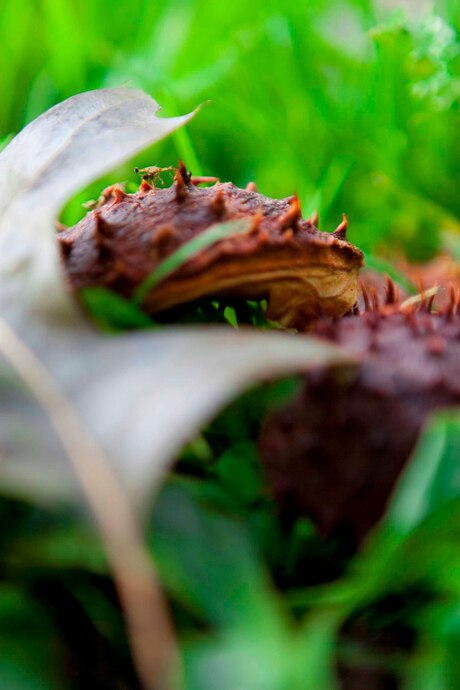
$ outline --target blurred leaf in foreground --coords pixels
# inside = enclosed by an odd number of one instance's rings
[[[72,401],[88,431],[97,439],[137,495],[148,495],[167,462],[230,397],[259,377],[280,375],[316,363],[341,359],[341,352],[312,340],[285,335],[211,329],[163,329],[158,334],[141,333],[109,339],[92,331],[72,299],[62,275],[53,234],[53,220],[68,195],[96,175],[186,122],[188,118],[158,119],[155,115],[158,106],[142,92],[119,89],[82,94],[63,103],[36,120],[8,145],[0,156],[1,207],[0,246],[1,317],[5,319],[2,339],[4,354],[8,337],[23,339],[37,356],[52,379]],[[33,476],[52,476],[54,484],[60,465],[46,471],[32,462],[29,468],[30,488],[34,485]],[[20,465],[5,458],[0,471],[4,482],[12,480]],[[18,353],[14,344],[7,357]],[[11,326],[18,334],[6,333]],[[72,441],[78,444],[78,433]]]
[[[148,499],[168,464],[186,441],[234,395],[258,378],[280,375],[315,364],[345,361],[341,350],[312,339],[231,329],[167,329],[109,338],[91,330],[66,287],[53,234],[54,219],[68,196],[94,177],[185,123],[190,116],[162,120],[154,116],[159,106],[142,92],[119,89],[80,94],[53,108],[27,127],[0,153],[0,344],[2,373],[9,367],[20,377],[43,408],[83,488],[97,522],[107,551],[125,614],[139,676],[149,688],[174,655],[174,637],[157,585],[152,564],[142,545],[138,526],[112,467],[116,468],[137,498]],[[61,496],[70,485],[62,458],[40,453],[45,463],[38,466],[35,445],[21,446],[21,457],[9,424],[0,429],[3,456],[0,471],[0,482],[34,493],[48,488],[48,479]],[[3,404],[8,410],[11,395],[17,395],[18,383],[10,380],[2,390]],[[43,436],[38,432],[38,449]]]

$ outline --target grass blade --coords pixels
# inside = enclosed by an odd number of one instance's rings
[[[196,254],[217,242],[240,233],[247,232],[251,226],[252,222],[252,218],[243,218],[233,221],[229,221],[212,226],[189,241],[181,246],[158,266],[154,270],[141,284],[137,289],[133,297],[135,304],[140,305],[148,294],[152,289]]]

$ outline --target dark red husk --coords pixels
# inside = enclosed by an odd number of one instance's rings
[[[298,198],[272,199],[256,192],[254,184],[243,190],[230,183],[218,183],[211,187],[199,188],[196,184],[208,178],[194,178],[180,163],[170,188],[151,187],[144,179],[137,194],[127,194],[117,185],[107,189],[94,209],[74,227],[61,230],[57,235],[68,277],[75,290],[101,285],[130,299],[142,283],[162,261],[187,242],[214,225],[230,220],[248,219],[248,231],[213,243],[187,261],[145,295],[141,307],[152,315],[202,298],[233,297],[244,299],[267,299],[267,317],[290,327],[302,328],[321,313],[341,317],[356,301],[358,271],[362,263],[362,253],[346,240],[346,220],[332,233],[320,232],[314,225],[315,218],[303,220]]]
[[[259,443],[260,456],[266,469],[271,488],[285,516],[310,516],[324,536],[346,536],[355,544],[359,543],[382,515],[397,478],[413,450],[427,414],[435,409],[460,404],[460,318],[456,314],[460,299],[453,291],[443,313],[431,313],[432,301],[401,308],[393,285],[389,283],[386,305],[380,305],[373,295],[366,294],[367,310],[362,315],[352,315],[340,320],[323,319],[316,325],[315,334],[342,346],[360,361],[357,371],[320,369],[307,374],[300,394],[290,403],[270,416],[263,427]]]

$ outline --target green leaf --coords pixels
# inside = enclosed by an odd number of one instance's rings
[[[418,443],[412,459],[398,485],[385,520],[386,524],[403,534],[407,534],[452,499],[460,499],[460,414],[457,410],[438,413],[428,424]]]
[[[253,690],[279,690],[285,688],[292,690],[302,690],[302,687],[289,684],[289,665],[293,658],[290,637],[272,629],[262,628],[252,632],[245,630],[233,631],[215,638],[186,646],[184,652],[186,690],[216,690],[216,679],[218,679],[219,690],[239,690],[244,687]]]
[[[7,134],[0,138],[0,151],[4,148],[6,147],[13,137],[13,135],[11,134]]]
[[[20,588],[13,585],[2,584],[0,588],[0,671],[1,687],[10,690],[57,690],[65,688],[61,683],[63,669],[62,661],[59,657],[60,648],[56,634],[47,617],[45,610],[28,597]]]
[[[336,682],[335,661],[337,632],[343,617],[343,611],[339,608],[318,608],[312,611],[304,622],[295,642],[296,656],[296,662],[293,666],[297,683],[293,686],[301,690],[333,690],[337,687]]]
[[[460,450],[460,418],[457,409],[436,413],[428,424],[417,445],[413,457],[398,484],[385,517],[373,535],[367,547],[357,556],[351,570],[352,576],[349,603],[353,601],[358,605],[389,592],[415,586],[427,587],[435,590],[457,592],[460,597],[460,521],[460,475],[458,461]]]
[[[406,683],[407,690],[456,690],[460,685],[460,661],[458,653],[458,647],[460,640],[460,603],[458,599],[454,601],[450,600],[437,601],[427,606],[417,618],[416,625],[419,632],[419,640],[408,664]]]
[[[244,504],[249,505],[261,497],[261,487],[263,486],[262,475],[262,470],[255,451],[254,444],[239,444],[230,448],[220,456],[214,468],[214,473],[220,480],[223,486]]]
[[[307,623],[299,630],[294,631],[273,619],[271,623],[253,631],[246,629],[231,630],[207,640],[188,644],[185,649],[186,690],[215,690],[215,681],[219,677],[219,690],[237,690],[248,687],[254,690],[336,690],[334,661],[335,647],[335,636],[338,620],[334,612],[319,610],[310,616]]]
[[[110,290],[100,287],[95,286],[83,289],[79,293],[79,297],[83,305],[101,328],[110,331],[116,331],[130,329],[142,328],[147,329],[155,327],[154,321],[141,310],[131,301],[124,298]]]
[[[270,624],[271,619],[276,620],[276,601],[270,590],[267,577],[259,561],[257,552],[243,522],[222,515],[210,508],[200,497],[200,485],[194,481],[176,480],[168,483],[161,493],[155,505],[149,532],[149,539],[164,583],[168,589],[184,606],[193,610],[206,622],[225,628],[244,628],[256,631]]]

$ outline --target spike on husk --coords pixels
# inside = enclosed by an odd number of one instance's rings
[[[225,199],[225,195],[223,187],[218,187],[213,197],[211,202],[211,206],[213,211],[216,215],[221,217],[225,215],[226,208]]]
[[[316,209],[307,220],[311,225],[317,228],[319,228],[319,213]]]
[[[288,229],[296,230],[298,226],[299,221],[301,218],[301,212],[300,201],[297,195],[294,195],[288,199],[290,205],[288,209],[279,219],[279,226],[281,230]]]
[[[345,240],[346,240],[347,231],[348,227],[348,221],[346,215],[347,214],[343,214],[343,219],[342,221],[337,228],[333,231],[332,235],[338,239]]]
[[[142,179],[140,184],[139,187],[139,191],[142,192],[149,192],[153,191],[154,187],[145,179]]]

